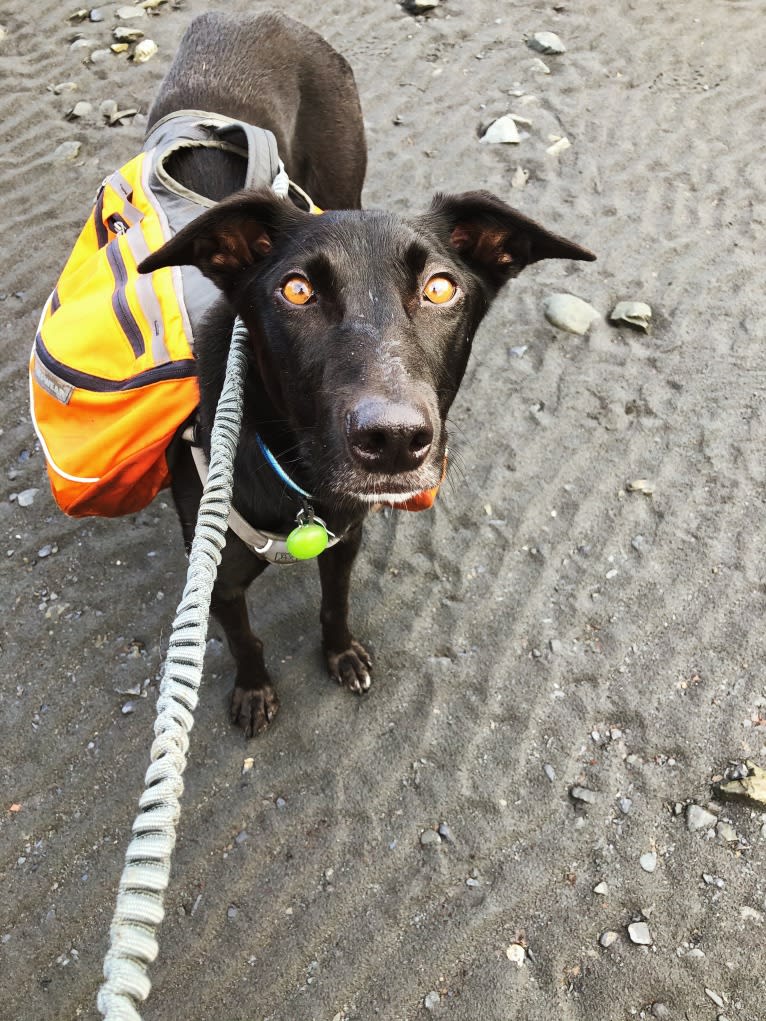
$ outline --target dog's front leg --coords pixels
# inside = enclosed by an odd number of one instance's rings
[[[352,567],[360,546],[362,535],[362,524],[350,530],[341,542],[324,552],[319,559],[319,566],[322,594],[320,618],[321,622],[325,657],[331,677],[340,684],[359,695],[368,690],[371,684],[372,661],[368,652],[351,634],[348,624],[350,579]]]
[[[211,605],[212,612],[223,628],[236,666],[235,684],[230,703],[231,721],[241,727],[248,738],[264,730],[275,716],[279,707],[279,701],[264,662],[262,642],[252,633],[245,596],[246,585],[227,586],[219,581],[214,587]],[[247,583],[267,566],[265,562],[258,562]]]

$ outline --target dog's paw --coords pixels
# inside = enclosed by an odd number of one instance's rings
[[[331,678],[341,685],[354,693],[361,694],[369,690],[372,680],[371,676],[372,660],[365,648],[353,638],[349,648],[340,652],[334,652],[326,649],[325,653],[328,667]]]
[[[246,738],[250,738],[266,729],[275,716],[279,708],[279,700],[275,690],[269,683],[255,688],[244,688],[235,686],[231,697],[230,710],[231,722],[241,727],[244,732]]]

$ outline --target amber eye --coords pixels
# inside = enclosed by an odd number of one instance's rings
[[[455,295],[457,291],[457,286],[452,280],[445,276],[441,275],[435,275],[428,280],[423,290],[423,295],[429,303],[438,304],[443,304],[449,302]]]
[[[288,302],[294,305],[304,305],[310,301],[314,294],[314,288],[308,279],[302,276],[295,275],[289,278],[281,287],[281,294]]]

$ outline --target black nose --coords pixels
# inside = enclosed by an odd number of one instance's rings
[[[427,409],[414,404],[389,402],[381,398],[364,398],[346,415],[346,430],[350,449],[354,459],[368,471],[392,474],[416,469],[425,461],[433,439],[433,427]]]

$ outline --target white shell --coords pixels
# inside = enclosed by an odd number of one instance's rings
[[[519,143],[521,139],[519,135],[515,121],[511,115],[504,115],[496,120],[489,126],[480,140],[483,143],[493,144],[494,143]]]

